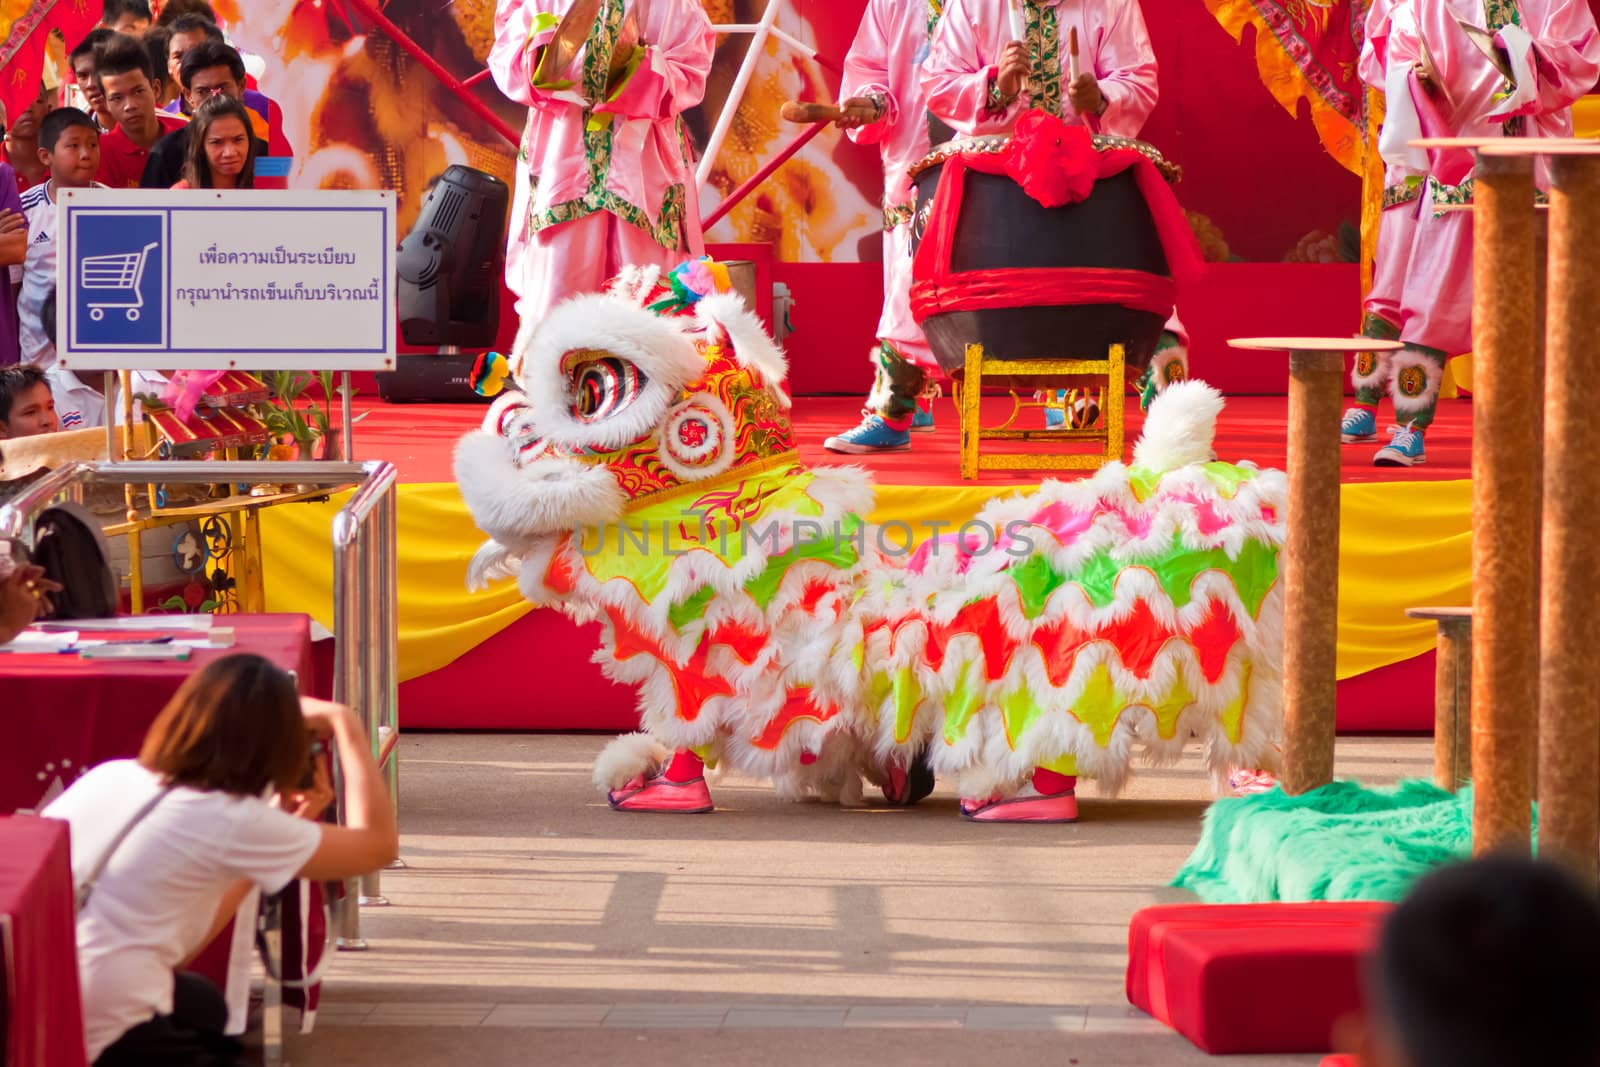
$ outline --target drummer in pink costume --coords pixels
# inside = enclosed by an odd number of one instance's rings
[[[1408,67],[1397,67],[1406,57],[1401,4],[1375,6],[1368,28],[1378,30],[1371,63],[1363,61],[1363,76],[1369,79],[1381,63],[1391,111],[1424,136],[1566,137],[1572,133],[1571,104],[1593,86],[1600,68],[1600,35],[1588,5],[1564,0],[1409,0],[1418,45]],[[1440,212],[1441,207],[1471,203],[1473,156],[1465,150],[1430,151],[1427,161],[1428,178],[1419,203],[1409,249],[1379,248],[1393,257],[1406,255],[1398,299],[1398,335],[1406,348],[1392,356],[1385,375],[1375,358],[1357,366],[1379,382],[1391,378],[1398,426],[1373,461],[1379,465],[1416,465],[1425,461],[1424,432],[1432,422],[1446,359],[1471,348],[1472,274],[1472,218],[1469,212]],[[1377,435],[1371,391],[1346,413],[1341,429],[1344,440],[1369,440]],[[1512,73],[1509,79],[1459,25],[1463,21],[1494,33],[1501,60]],[[1380,261],[1380,283],[1396,275]],[[1393,301],[1393,293],[1378,292],[1379,306]]]
[[[869,0],[860,26],[845,61],[845,71],[839,94],[846,107],[870,108],[878,118],[864,123],[844,118],[839,123],[857,143],[879,145],[884,171],[884,303],[872,356],[875,378],[861,425],[823,442],[831,451],[854,454],[907,450],[910,446],[910,431],[934,428],[926,396],[931,378],[938,373],[938,365],[909,306],[912,277],[911,226],[917,197],[908,169],[929,153],[930,143],[926,105],[919,72],[939,17],[940,0]]]
[[[530,107],[519,153],[507,253],[507,280],[522,320],[539,319],[565,297],[597,290],[624,265],[673,265],[702,250],[690,145],[680,115],[701,101],[713,57],[715,34],[699,0],[602,0],[586,43],[564,70],[539,72],[539,66],[561,20],[576,0],[499,0],[495,18],[496,41],[488,61],[496,84],[509,98]]]
[[[1157,64],[1138,0],[948,0],[922,73],[930,111],[960,133],[975,136],[1008,133],[1025,110],[1036,107],[1103,134],[1137,138],[1158,100]],[[1187,334],[1175,313],[1169,322],[1141,389],[1143,405],[1170,381],[1188,377]],[[1070,39],[1075,30],[1079,49],[1077,79],[1071,77]],[[1046,412],[1047,426],[1066,425],[1065,413],[1052,408]]]

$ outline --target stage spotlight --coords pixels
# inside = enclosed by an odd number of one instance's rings
[[[460,348],[484,348],[494,345],[499,324],[499,295],[503,272],[509,187],[491,175],[462,165],[452,165],[440,175],[425,199],[416,223],[401,243],[397,263],[400,332],[407,344]]]
[[[399,356],[395,371],[377,374],[380,395],[389,402],[426,401],[484,402],[469,384],[476,353],[460,351],[494,346],[498,330],[509,191],[506,185],[491,174],[454,164],[437,177],[426,196],[415,224],[401,243],[397,261],[397,296],[400,334],[408,345],[438,346],[437,354]]]

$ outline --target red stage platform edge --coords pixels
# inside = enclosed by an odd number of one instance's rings
[[[1362,961],[1374,946],[1389,905],[1375,903],[1242,904],[1238,905],[1167,905],[1138,911],[1130,924],[1126,991],[1130,1002],[1178,1031],[1210,1054],[1285,1054],[1329,1052],[1337,1021],[1362,1009]]]

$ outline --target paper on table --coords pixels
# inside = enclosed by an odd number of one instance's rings
[[[24,630],[9,643],[0,646],[0,652],[19,653],[54,653],[68,651],[78,641],[79,635],[76,630],[48,632],[36,629]]]
[[[158,633],[167,632],[206,632],[212,630],[215,620],[213,615],[143,615],[139,616],[123,616],[99,619],[79,619],[69,623],[57,622],[38,623],[32,628],[41,631],[62,631],[67,630],[95,632],[133,631]]]
[[[78,652],[81,659],[100,659],[166,661],[187,661],[193,651],[188,647],[172,643],[156,644],[109,644],[85,647]]]

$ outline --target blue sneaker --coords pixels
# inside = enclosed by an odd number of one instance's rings
[[[1341,443],[1355,443],[1376,440],[1378,431],[1375,416],[1371,410],[1360,407],[1353,407],[1346,410],[1340,423]]]
[[[1375,466],[1391,467],[1402,466],[1409,467],[1425,464],[1423,432],[1410,426],[1394,428],[1389,444],[1377,452],[1373,461]]]
[[[1061,404],[1061,408],[1049,407],[1045,409],[1045,429],[1080,429],[1093,426],[1098,420],[1100,414],[1098,401],[1089,393],[1076,390],[1057,390],[1056,401]]]
[[[839,453],[856,454],[907,451],[910,447],[910,431],[893,429],[881,416],[865,410],[863,421],[856,427],[842,434],[830,437],[823,442],[825,449]]]
[[[1046,429],[1065,429],[1066,421],[1064,408],[1052,407],[1045,408],[1045,423]],[[1055,397],[1056,403],[1060,404],[1064,403],[1066,396],[1066,390],[1058,390]]]
[[[910,428],[910,432],[931,432],[935,429],[934,418],[930,405],[925,408],[920,401],[914,413]]]

